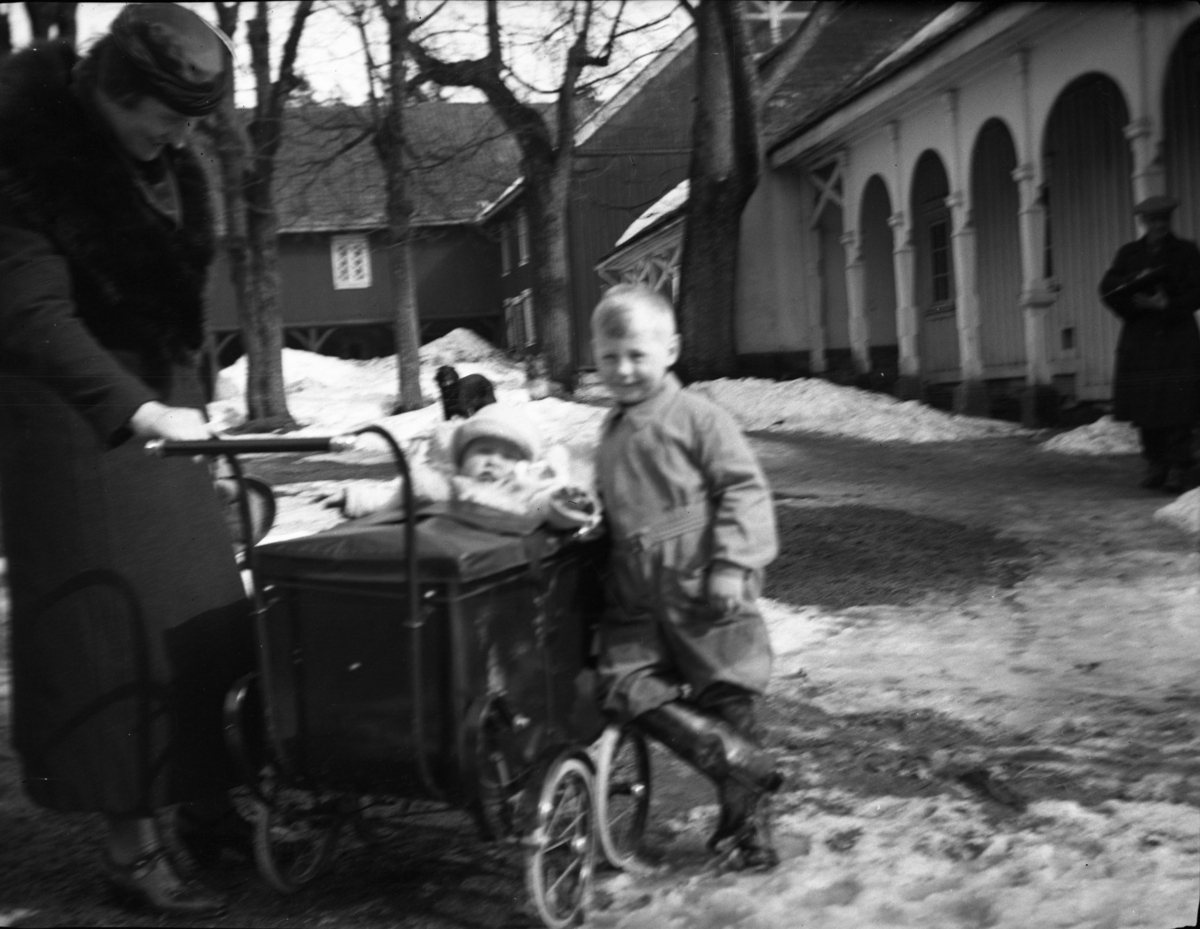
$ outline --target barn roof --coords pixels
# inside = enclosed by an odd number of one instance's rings
[[[381,228],[386,224],[386,195],[383,170],[366,130],[368,113],[364,107],[312,104],[287,109],[283,140],[276,163],[275,196],[281,233],[365,230]],[[408,195],[413,204],[413,225],[430,227],[474,222],[484,206],[498,198],[520,173],[520,152],[514,139],[504,129],[488,104],[431,101],[414,104],[405,110],[408,168]]]

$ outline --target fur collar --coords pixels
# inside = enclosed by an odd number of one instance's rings
[[[203,331],[203,297],[207,269],[213,255],[212,218],[205,175],[193,155],[185,151],[170,154],[180,191],[183,221],[179,230],[149,207],[104,125],[84,107],[69,86],[76,55],[66,46],[54,44],[12,55],[0,69],[0,200],[20,223],[46,236],[68,261],[77,313],[97,338],[107,348],[133,350],[154,366],[183,358],[201,346]]]

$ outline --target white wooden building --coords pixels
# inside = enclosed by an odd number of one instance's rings
[[[1021,402],[1027,421],[1047,417],[1063,400],[1104,401],[1110,397],[1117,319],[1100,303],[1096,286],[1120,244],[1139,235],[1131,205],[1147,195],[1166,192],[1180,199],[1175,231],[1186,239],[1200,237],[1200,5],[1111,3],[955,3],[930,6],[847,4],[776,87],[765,105],[768,167],[743,217],[737,320],[738,352],[746,358],[790,355],[810,374],[827,374],[839,366],[857,375],[877,371],[904,397],[943,398],[961,412],[984,413]],[[648,278],[647,262],[658,262],[655,279],[671,280],[662,258],[677,253],[682,228],[678,209],[639,229],[597,267],[606,280]]]

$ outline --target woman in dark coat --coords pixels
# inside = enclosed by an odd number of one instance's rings
[[[83,60],[56,43],[14,54],[0,68],[0,496],[12,602],[13,736],[31,799],[53,810],[105,813],[110,829],[101,865],[112,887],[162,912],[193,915],[220,910],[222,900],[181,876],[163,852],[153,817],[173,804],[223,796],[233,780],[221,739],[221,702],[227,686],[252,663],[246,602],[225,526],[205,464],[181,459],[151,459],[143,451],[144,438],[192,439],[209,437],[195,362],[201,343],[203,289],[214,246],[209,196],[201,166],[183,146],[195,118],[213,109],[229,83],[230,55],[217,33],[192,12],[172,4],[130,4]]]
[[[1138,427],[1148,470],[1141,486],[1178,493],[1185,489],[1186,473],[1192,464],[1191,431],[1200,410],[1200,334],[1194,314],[1200,307],[1200,252],[1195,243],[1174,237],[1169,224],[1176,200],[1157,195],[1139,203],[1135,210],[1146,230],[1144,237],[1121,247],[1099,287],[1103,300],[1124,321],[1117,347],[1114,386],[1114,418],[1131,422]]]

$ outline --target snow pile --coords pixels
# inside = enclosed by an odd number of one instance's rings
[[[418,350],[422,367],[429,366],[435,368],[444,365],[458,366],[463,363],[476,363],[502,367],[514,365],[501,350],[471,330],[463,328],[459,328],[438,339],[423,346]]]
[[[498,400],[525,405],[548,392],[528,380],[523,366],[468,329],[457,329],[420,349],[422,391],[434,406],[402,416],[388,416],[398,391],[395,356],[364,361],[343,360],[290,348],[283,352],[284,378],[290,412],[302,426],[298,434],[342,433],[368,423],[379,423],[406,439],[431,437],[440,418],[439,393],[433,376],[440,365],[452,364],[461,376],[479,372],[495,384]],[[1021,430],[1013,423],[949,414],[918,403],[811,378],[781,382],[750,378],[699,382],[688,387],[728,409],[748,431],[807,431],[879,441],[930,442],[956,441],[1012,434]],[[539,401],[535,415],[552,441],[570,445],[577,453],[596,437],[593,427],[604,413],[596,404],[606,395],[594,376],[585,379],[583,403],[548,398]],[[220,372],[210,416],[220,431],[245,422],[245,358]]]
[[[1076,455],[1114,455],[1137,454],[1140,449],[1138,434],[1134,426],[1125,422],[1117,422],[1110,416],[1104,416],[1095,422],[1055,436],[1041,445],[1041,450]]]
[[[365,360],[346,360],[294,349],[283,349],[283,376],[289,411],[302,427],[295,435],[314,435],[345,432],[388,416],[399,392],[396,356]],[[477,373],[487,376],[499,390],[518,392],[517,399],[528,399],[523,368],[482,338],[466,329],[458,329],[420,348],[422,390],[426,400],[435,401],[434,406],[410,415],[420,418],[426,433],[440,417],[439,392],[434,379],[438,366],[453,363],[460,376]],[[227,430],[245,422],[246,356],[219,372],[213,402],[209,406],[210,417],[218,430]]]
[[[1154,514],[1154,519],[1171,525],[1190,535],[1200,535],[1200,487],[1187,492],[1179,497],[1171,503],[1157,510]]]
[[[780,382],[751,378],[698,382],[689,387],[729,410],[747,431],[804,431],[846,436],[876,441],[896,441],[916,443],[956,441],[1006,435],[1020,431],[1020,426],[1007,422],[949,414],[914,401],[901,401],[888,395],[839,386],[820,379],[806,378]]]
[[[1180,924],[1196,910],[1195,819],[1173,804],[1109,801],[1092,810],[1069,801],[1039,801],[1018,818],[996,821],[973,802],[891,797],[864,798],[831,792],[808,808],[780,814],[775,833],[784,861],[774,873],[759,876],[665,875],[648,894],[645,883],[623,875],[608,882],[613,904],[588,922],[599,929],[766,929],[790,926],[830,929],[893,926],[1017,929],[1054,926],[1102,929],[1157,929]]]

